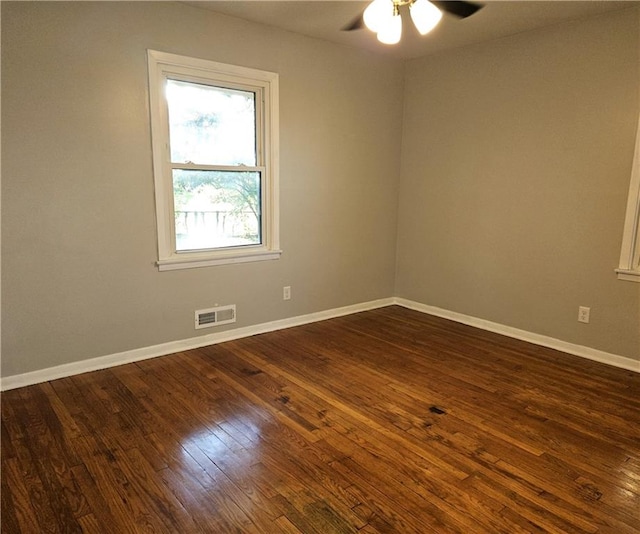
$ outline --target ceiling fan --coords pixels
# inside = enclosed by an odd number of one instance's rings
[[[483,4],[464,1],[440,0],[373,0],[359,16],[341,30],[346,31],[358,30],[366,27],[377,34],[378,40],[386,44],[396,44],[400,40],[402,29],[402,23],[400,13],[400,7],[408,6],[411,17],[416,28],[421,35],[425,35],[435,27],[442,17],[442,13],[446,12],[459,18],[465,18],[472,15],[482,8]]]

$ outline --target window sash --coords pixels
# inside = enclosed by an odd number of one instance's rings
[[[171,164],[171,170],[213,171],[258,173],[259,177],[260,212],[258,221],[260,241],[259,243],[251,243],[228,246],[208,247],[193,249],[178,249],[177,242],[178,236],[176,226],[175,215],[177,211],[175,207],[175,199],[173,177],[173,172],[171,172],[171,187],[172,191],[171,200],[171,210],[172,216],[170,222],[172,228],[171,235],[171,248],[174,254],[179,255],[196,254],[200,252],[213,252],[225,250],[248,249],[264,247],[266,236],[264,225],[265,223],[265,210],[267,209],[264,192],[265,186],[265,167],[235,166],[222,166],[183,164]]]
[[[260,86],[230,82],[222,83],[217,83],[217,80],[208,79],[191,75],[167,73],[163,77],[163,88],[166,88],[166,84],[169,80],[186,82],[213,87],[213,88],[235,90],[254,93],[255,97],[255,137],[256,165],[264,167],[266,158],[265,149],[265,138],[266,136],[264,120],[266,110],[264,106],[265,96],[265,88]],[[163,110],[162,121],[165,128],[164,134],[168,141],[166,147],[167,153],[167,160],[173,164],[178,162],[172,162],[171,155],[168,100],[164,94],[162,94]],[[200,162],[194,162],[196,165]]]

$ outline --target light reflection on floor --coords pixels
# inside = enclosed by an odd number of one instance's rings
[[[255,408],[248,410],[243,413],[237,413],[219,420],[214,419],[204,427],[200,427],[182,438],[180,442],[180,453],[187,463],[193,461],[194,457],[193,451],[194,447],[206,455],[208,459],[221,469],[229,476],[230,469],[239,476],[250,467],[261,461],[262,437],[263,427],[271,422],[272,418],[271,414],[266,411],[260,410]],[[201,461],[196,458],[197,463]]]

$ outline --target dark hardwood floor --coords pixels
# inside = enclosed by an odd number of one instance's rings
[[[181,533],[488,533],[640,533],[640,375],[397,307],[389,307],[2,393],[2,532],[11,534],[60,532],[117,533],[160,532]]]

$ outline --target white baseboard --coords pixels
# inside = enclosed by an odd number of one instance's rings
[[[0,390],[4,391],[97,370],[157,357],[254,335],[310,323],[392,305],[396,305],[451,320],[471,326],[610,365],[640,373],[640,361],[526,331],[402,298],[392,297],[313,313],[251,326],[239,328],[132,350],[2,378],[0,382]]]
[[[640,373],[640,361],[614,354],[609,353],[588,347],[567,342],[550,337],[526,331],[474,317],[428,305],[402,298],[393,298],[394,303],[401,306],[418,311],[451,320],[471,326],[535,344],[620,368]]]
[[[4,391],[97,370],[157,357],[254,335],[301,325],[392,305],[395,301],[392,297],[294,317],[251,326],[238,328],[210,334],[127,351],[86,360],[57,366],[22,374],[4,377],[0,381],[0,390]]]

